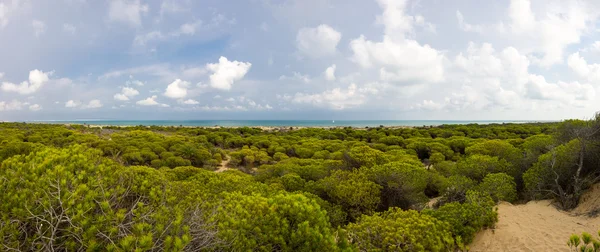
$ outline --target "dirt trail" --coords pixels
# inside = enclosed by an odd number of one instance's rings
[[[218,168],[218,169],[214,171],[218,173],[231,169],[228,166],[230,161],[230,157],[229,156],[225,156],[226,159],[223,159]]]
[[[585,231],[591,233],[596,237],[600,228],[600,217],[589,217],[588,214],[600,208],[600,184],[597,184],[582,197],[579,207],[570,212],[557,210],[548,200],[540,201],[532,201],[522,205],[513,205],[502,201],[498,206],[499,220],[494,230],[485,230],[476,235],[474,242],[470,245],[471,251],[570,251],[566,244],[571,234],[580,234]]]

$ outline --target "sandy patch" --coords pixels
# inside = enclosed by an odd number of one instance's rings
[[[586,215],[581,215],[582,209],[578,210],[579,215],[572,212],[566,212],[557,210],[548,199],[543,201],[532,201],[522,205],[513,205],[502,201],[498,206],[499,220],[494,230],[484,230],[477,235],[470,247],[472,251],[570,251],[566,244],[570,235],[575,233],[580,234],[584,231],[588,232],[596,236],[600,227],[600,217],[591,218]],[[597,201],[588,201],[582,202],[582,206],[590,209],[594,208],[593,204],[598,204],[600,199],[600,187],[596,186],[596,190],[591,190],[587,197]],[[595,193],[594,197],[589,195]],[[595,207],[600,207],[600,205],[595,205]]]

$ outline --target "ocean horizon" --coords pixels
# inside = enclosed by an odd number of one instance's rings
[[[24,121],[30,123],[67,124],[105,125],[118,126],[186,126],[209,127],[219,126],[226,127],[257,127],[261,126],[270,127],[375,127],[384,126],[388,127],[395,126],[429,126],[471,124],[487,124],[520,123],[553,122],[555,121],[531,120],[100,120],[87,119],[83,120],[50,120]]]

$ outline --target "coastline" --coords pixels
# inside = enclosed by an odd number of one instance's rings
[[[108,127],[121,128],[145,126],[148,127],[162,127],[167,128],[171,127],[215,129],[220,128],[241,128],[245,127],[254,128],[259,128],[265,130],[282,130],[310,128],[331,129],[339,129],[346,128],[359,129],[382,128],[425,128],[436,127],[444,125],[467,125],[471,124],[488,125],[543,123],[557,122],[559,121],[495,120],[340,120],[336,121],[322,120],[82,120],[77,120],[25,121],[25,123],[44,124],[77,125],[84,125],[88,127],[99,127],[104,128]]]

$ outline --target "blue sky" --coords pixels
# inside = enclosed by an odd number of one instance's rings
[[[591,0],[501,0],[495,1],[459,0],[250,0],[246,1],[188,0],[109,0],[105,1],[75,0],[38,1],[28,0],[0,0],[0,120],[143,119],[341,119],[524,120],[548,120],[591,117],[600,107],[600,38],[598,34],[599,2]]]

